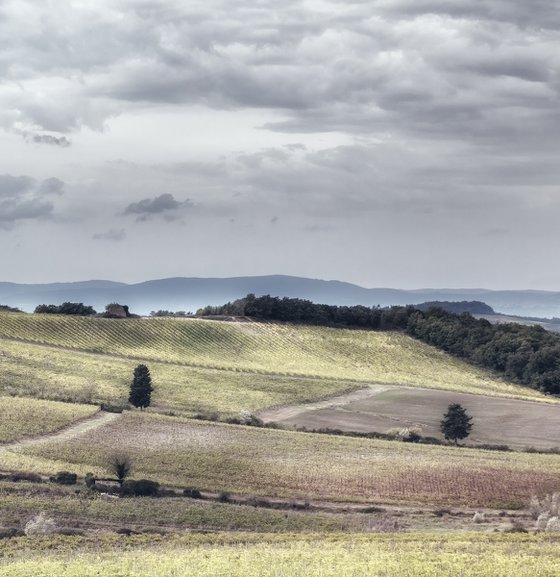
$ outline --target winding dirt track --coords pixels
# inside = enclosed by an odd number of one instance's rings
[[[47,442],[56,441],[66,441],[79,436],[89,431],[108,424],[120,417],[120,414],[100,411],[91,416],[85,418],[65,428],[55,432],[35,437],[23,439],[6,444],[0,444],[0,449],[15,449],[37,445]]]

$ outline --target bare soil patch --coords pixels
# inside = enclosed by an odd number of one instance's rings
[[[449,404],[460,403],[473,418],[473,427],[469,441],[484,444],[504,444],[517,449],[532,447],[544,449],[560,446],[560,407],[527,401],[492,397],[447,391],[385,385],[370,387],[318,403],[277,408],[263,411],[259,416],[266,422],[274,421],[285,426],[313,429],[329,428],[362,432],[385,432],[390,429],[408,427],[420,428],[422,435],[442,438],[439,428],[440,421]]]

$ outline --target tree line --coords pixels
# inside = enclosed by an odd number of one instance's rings
[[[493,324],[484,319],[476,319],[469,313],[454,314],[437,307],[421,310],[412,305],[387,307],[343,306],[316,304],[308,300],[295,298],[263,296],[259,297],[249,293],[245,298],[217,307],[206,307],[198,311],[198,315],[224,315],[247,316],[259,319],[385,331],[401,331],[417,339],[479,366],[499,372],[511,381],[528,386],[548,394],[560,394],[560,335],[548,332],[540,326],[527,326],[513,323]]]

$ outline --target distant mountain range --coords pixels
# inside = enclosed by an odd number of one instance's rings
[[[182,310],[194,312],[205,305],[218,305],[242,297],[248,294],[297,297],[324,304],[380,306],[415,304],[431,301],[481,301],[491,306],[496,312],[529,317],[560,317],[560,292],[525,290],[452,289],[428,289],[406,290],[386,288],[365,288],[345,282],[321,280],[279,275],[225,278],[174,278],[155,280],[134,284],[95,280],[82,282],[43,284],[21,284],[0,282],[0,304],[14,306],[31,312],[38,304],[60,304],[65,301],[86,303],[101,312],[110,301],[127,304],[133,313],[148,314],[153,310]]]

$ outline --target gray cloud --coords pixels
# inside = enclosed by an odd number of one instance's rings
[[[43,225],[60,235],[61,245],[81,235],[84,250],[98,250],[100,266],[107,266],[100,240],[124,240],[112,249],[122,251],[158,246],[165,234],[169,246],[174,235],[207,247],[225,246],[223,267],[242,255],[256,268],[253,250],[267,263],[285,247],[287,263],[325,262],[325,267],[345,265],[352,276],[364,259],[345,257],[362,251],[369,258],[369,242],[384,249],[374,270],[395,270],[395,263],[413,279],[437,273],[436,268],[469,280],[476,260],[487,259],[486,275],[503,282],[494,262],[509,262],[513,250],[525,256],[511,265],[510,280],[537,263],[534,256],[557,244],[554,215],[559,214],[557,144],[560,127],[560,11],[552,0],[525,2],[501,0],[349,0],[225,1],[187,3],[176,0],[100,0],[66,5],[45,0],[6,0],[0,3],[0,76],[0,126],[6,173],[20,174],[22,154],[29,154],[30,176],[0,176],[1,226],[53,214],[55,202],[59,220]],[[124,218],[153,221],[132,244],[126,241],[140,230],[125,226]],[[197,210],[188,227],[166,226],[167,221],[179,221],[192,210]],[[62,196],[64,182],[44,177],[58,173],[73,193]],[[200,262],[214,264],[207,249]],[[181,201],[188,190],[194,201]],[[457,254],[473,266],[464,268]]]
[[[117,242],[123,241],[126,237],[125,229],[111,229],[103,233],[96,233],[91,237],[95,240],[104,240],[108,241]]]
[[[42,181],[26,176],[16,176],[5,174],[0,176],[0,228],[9,229],[20,221],[29,220],[50,216],[54,209],[54,203],[45,197],[51,194],[63,194],[64,183],[56,178],[50,178]]]
[[[389,131],[402,137],[412,134],[433,138],[478,140],[544,131],[552,137],[560,125],[557,117],[560,17],[552,1],[541,0],[531,5],[501,0],[474,1],[464,6],[450,0],[383,0],[342,4],[335,0],[326,1],[321,11],[296,0],[285,4],[270,18],[271,5],[264,1],[255,6],[218,0],[192,9],[177,1],[132,3],[124,0],[75,8],[70,19],[45,1],[7,2],[0,33],[14,44],[4,64],[10,83],[0,90],[0,123],[27,124],[68,132],[85,125],[100,129],[105,119],[121,113],[127,106],[201,104],[222,108],[257,107],[283,111],[285,121],[267,123],[268,129],[307,132],[339,130],[354,133]],[[7,68],[10,61],[25,62],[25,66]],[[25,6],[33,7],[34,17],[30,21]],[[55,145],[55,137],[36,137]],[[524,120],[522,129],[516,121],[522,111]]]
[[[34,143],[45,144],[65,148],[71,146],[71,141],[67,137],[63,136],[57,137],[52,135],[46,134],[34,134],[31,139]]]
[[[177,201],[171,193],[164,193],[152,199],[148,198],[142,200],[128,205],[122,214],[127,215],[138,215],[138,220],[145,220],[154,215],[161,215],[167,220],[175,220],[177,214],[172,214],[186,207],[192,207],[193,203],[188,199],[184,201]]]
[[[41,194],[63,195],[65,187],[65,183],[61,180],[55,177],[51,177],[41,182],[38,188],[38,192]]]

